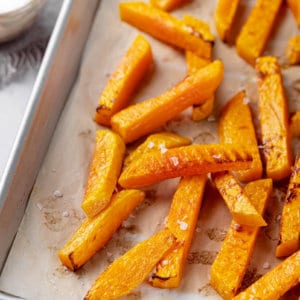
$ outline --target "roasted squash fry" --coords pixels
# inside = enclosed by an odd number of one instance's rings
[[[282,0],[258,0],[251,12],[239,35],[237,39],[236,45],[238,54],[243,58],[249,63],[253,65],[255,64],[255,60],[263,53],[265,46],[267,42],[277,15],[282,3]]]
[[[189,1],[190,0],[150,0],[151,5],[160,9],[164,11],[170,11],[177,8],[178,7]]]
[[[295,36],[289,39],[287,47],[286,52],[287,57],[290,64],[296,64],[300,63],[300,35],[296,36]],[[299,5],[299,10],[300,8],[300,3]]]
[[[182,178],[174,195],[168,216],[166,226],[174,235],[180,243],[178,247],[163,257],[156,267],[156,271],[152,277],[152,282],[153,286],[163,288],[175,288],[179,286],[181,281],[183,269],[185,264],[186,258],[188,254],[192,240],[204,192],[207,179],[207,175],[202,175],[200,176],[186,177]]]
[[[260,213],[255,209],[250,200],[244,192],[242,188],[235,177],[231,173],[225,172],[220,173],[213,174],[213,179],[215,184],[217,188],[224,200],[235,222],[242,225],[257,226],[265,226],[267,225]]]
[[[113,195],[110,205],[95,217],[85,219],[72,237],[61,249],[58,254],[62,264],[69,268],[70,270],[75,271],[88,261],[92,256],[104,246],[121,224],[130,214],[143,200],[145,196],[143,191],[136,190],[124,190]]]
[[[247,300],[252,299],[269,300],[278,299],[286,292],[292,287],[299,283],[300,273],[300,250],[289,257],[267,273],[259,279],[244,291],[239,294],[232,299],[237,300]]]
[[[299,0],[287,0],[287,2],[296,20],[298,27],[300,27],[300,4]]]
[[[140,284],[150,273],[154,267],[164,254],[172,248],[176,243],[176,239],[170,231],[165,229],[161,231],[152,237],[138,244],[112,263],[100,276],[95,282],[84,299],[87,300],[109,300],[116,299],[129,293],[134,288]]]
[[[98,130],[96,133],[95,146],[93,156],[91,162],[85,193],[82,204],[82,208],[88,217],[93,217],[106,207],[109,203],[117,182],[121,170],[123,158],[125,151],[125,145],[121,138],[115,133],[109,130]]]
[[[202,103],[211,96],[219,85],[223,77],[223,64],[219,61],[214,61],[214,62],[187,77],[181,82],[163,94],[159,96],[131,106],[114,115],[111,121],[113,130],[120,134],[126,143],[131,142],[149,133],[177,115],[185,109],[195,103]]]
[[[221,40],[228,42],[230,38],[231,31],[238,7],[240,0],[218,0],[214,16],[214,20],[216,29]]]
[[[291,171],[291,163],[292,157],[290,137],[288,117],[288,109],[282,79],[280,68],[275,57],[269,56],[268,56],[257,59],[256,68],[258,75],[258,93],[259,99],[258,103],[259,109],[259,114],[263,152],[266,164],[266,176],[275,180],[280,180],[288,176]]]
[[[213,43],[211,43],[211,52],[209,58],[203,58],[197,55],[190,51],[186,51],[186,60],[189,74],[193,74],[195,72],[211,63],[212,59],[212,51]],[[210,96],[203,104],[193,104],[192,119],[195,121],[203,120],[209,116],[212,112],[214,105],[214,96]],[[208,24],[200,20],[188,15],[185,15],[183,20],[187,25],[193,27],[196,31],[200,32],[204,39],[214,41],[214,37],[211,32]]]
[[[299,216],[300,206],[300,154],[299,152],[296,158],[294,167],[291,175],[289,184],[286,196],[281,219],[280,238],[279,243],[276,249],[276,257],[288,256],[299,249],[300,237],[300,220]]]
[[[300,111],[295,112],[291,118],[290,128],[291,134],[292,136],[296,137],[300,136]]]
[[[193,28],[186,25],[183,21],[176,18],[168,13],[142,2],[128,2],[119,4],[120,16],[122,20],[164,42],[183,49],[192,51],[202,57],[207,58],[210,56],[211,41],[205,41],[202,37],[200,32],[198,32]]]
[[[241,91],[232,98],[226,105],[223,109],[221,115],[219,119],[218,127],[218,131],[219,139],[221,143],[229,143],[245,145],[249,144],[253,146],[253,159],[252,166],[248,170],[235,172],[240,181],[250,181],[255,180],[261,178],[263,170],[260,156],[259,151],[257,145],[257,141],[254,126],[252,120],[251,111],[249,106],[247,102],[245,91]]]
[[[168,132],[163,132],[154,134],[148,136],[148,138],[132,152],[126,157],[124,163],[125,167],[129,165],[131,162],[135,161],[138,157],[144,153],[156,150],[164,149],[168,149],[176,147],[184,146],[189,145],[191,144],[191,140],[187,138],[181,136],[174,133]]]
[[[120,185],[125,188],[138,187],[146,186],[158,182],[162,180],[176,177],[189,176],[204,174],[211,172],[218,172],[226,170],[237,170],[249,168],[251,164],[252,160],[251,150],[246,149],[236,145],[210,144],[208,145],[193,145],[175,148],[167,150],[155,151],[141,155],[138,159],[130,164],[122,173],[119,179]]]
[[[231,299],[236,295],[244,276],[250,260],[259,231],[259,227],[241,226],[234,221],[232,221],[220,250],[211,268],[210,274],[211,276],[210,283],[224,299]],[[261,179],[263,180],[254,181],[247,184],[244,189],[244,192],[250,200],[252,204],[260,214],[263,214],[266,206],[267,201],[272,191],[272,179]]]
[[[132,93],[152,64],[153,62],[151,47],[147,40],[139,34],[135,39],[109,80],[101,95],[94,119],[98,123],[101,125],[110,126],[110,120],[112,116],[126,106],[130,99]]]

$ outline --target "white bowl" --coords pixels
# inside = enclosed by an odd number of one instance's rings
[[[10,40],[16,37],[32,25],[38,13],[42,7],[46,0],[0,0],[0,42],[5,42]]]

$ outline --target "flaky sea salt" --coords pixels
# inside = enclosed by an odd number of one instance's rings
[[[263,269],[269,269],[271,267],[269,262],[265,262],[263,265]]]
[[[36,205],[39,210],[42,210],[43,209],[43,205],[42,204],[38,202]]]
[[[236,223],[233,225],[234,230],[239,231],[240,231],[242,227],[241,226],[240,224]]]
[[[221,154],[214,154],[211,156],[215,159],[220,159],[222,157]]]
[[[184,231],[187,230],[188,226],[188,224],[187,223],[183,221],[177,220],[177,222],[180,226],[180,229]]]
[[[179,165],[179,161],[177,157],[175,156],[174,156],[170,158],[170,160],[174,166],[178,166]]]
[[[250,103],[250,99],[247,97],[246,96],[243,100],[243,103],[244,105],[248,105]]]
[[[70,215],[68,211],[63,211],[62,216],[65,217],[69,217],[69,215]]]
[[[276,222],[279,222],[281,219],[281,215],[279,213],[275,218]]]
[[[147,146],[149,149],[153,149],[155,145],[152,141],[150,141]]]
[[[216,119],[214,115],[210,115],[207,119],[207,121],[212,122],[216,120]]]
[[[61,191],[57,190],[56,189],[53,193],[53,196],[57,198],[59,198],[63,197],[63,193]]]
[[[169,263],[169,261],[168,260],[164,260],[161,262],[162,266],[168,265]]]
[[[167,147],[166,149],[165,144],[159,144],[159,148],[161,153],[166,153],[167,151]]]

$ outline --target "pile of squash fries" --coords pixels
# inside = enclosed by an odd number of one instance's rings
[[[175,17],[168,12],[187,2],[183,0],[151,0],[149,4],[145,2],[125,2],[118,5],[121,20],[167,44],[176,47],[186,55],[187,75],[177,84],[160,95],[136,104],[128,105],[134,92],[153,63],[151,46],[146,37],[141,34],[137,36],[110,78],[101,95],[95,111],[94,120],[103,127],[96,132],[95,144],[84,196],[82,202],[82,208],[87,217],[67,243],[60,250],[58,255],[63,265],[72,271],[78,270],[96,253],[103,248],[122,223],[145,198],[143,188],[167,179],[181,177],[163,229],[134,247],[111,264],[99,277],[86,295],[84,299],[116,299],[125,295],[148,278],[149,283],[155,288],[177,288],[180,284],[185,263],[192,241],[207,182],[211,181],[223,199],[232,217],[225,239],[211,268],[210,283],[224,299],[277,299],[300,282],[300,254],[299,245],[300,223],[300,153],[294,158],[290,142],[292,137],[300,136],[300,111],[294,113],[290,118],[280,66],[276,57],[262,55],[282,4],[283,0],[257,0],[236,41],[236,52],[256,69],[261,146],[259,145],[249,100],[245,91],[237,91],[223,108],[218,121],[219,144],[194,144],[187,138],[171,132],[156,132],[166,123],[187,108],[192,107],[191,118],[195,121],[206,119],[211,115],[214,105],[215,93],[224,76],[224,66],[221,59],[213,60],[213,47],[215,39],[207,23],[187,14],[181,19]],[[279,244],[274,255],[285,259],[246,289],[239,291],[245,274],[261,227],[268,225],[264,217],[264,212],[272,191],[273,183],[285,179],[290,179],[281,218]],[[218,0],[214,15],[215,27],[220,39],[226,43],[232,40],[232,32],[240,0]],[[286,57],[290,64],[300,63],[300,37],[292,37],[287,47]],[[300,27],[300,1],[288,0],[288,4]],[[127,155],[126,146],[134,142],[139,145]]]

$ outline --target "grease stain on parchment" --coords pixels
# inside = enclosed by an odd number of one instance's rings
[[[218,228],[208,228],[205,232],[209,239],[217,242],[221,242],[225,239],[227,232],[226,230]]]
[[[188,254],[187,261],[188,264],[199,264],[208,265],[212,265],[218,253],[219,252],[214,251],[210,251],[205,250],[201,251],[192,251]]]
[[[199,288],[198,291],[200,294],[206,297],[209,296],[217,295],[216,291],[213,288],[210,284],[205,284],[205,285]]]

